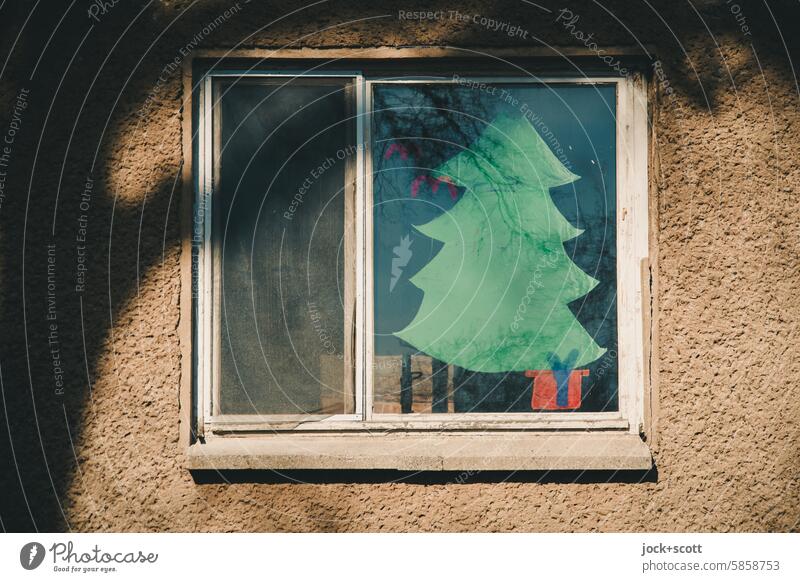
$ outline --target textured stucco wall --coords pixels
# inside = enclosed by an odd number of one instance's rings
[[[800,410],[799,397],[800,247],[800,107],[797,82],[790,61],[800,62],[796,40],[800,13],[793,2],[738,5],[740,17],[724,1],[668,2],[548,3],[550,13],[522,1],[441,3],[440,8],[487,16],[528,29],[528,39],[512,38],[472,23],[399,21],[397,11],[420,9],[409,2],[295,4],[240,2],[231,17],[207,33],[202,31],[235,1],[122,2],[89,19],[90,2],[79,2],[61,22],[64,7],[39,6],[28,21],[30,2],[6,2],[0,11],[0,140],[15,126],[0,208],[0,369],[4,418],[0,432],[0,526],[5,529],[249,531],[441,531],[798,530],[800,526]],[[295,46],[334,47],[429,45],[478,46],[581,45],[555,17],[565,7],[580,17],[575,26],[601,45],[653,45],[665,71],[654,126],[656,160],[651,167],[657,193],[659,341],[659,439],[654,451],[658,474],[642,483],[612,474],[572,475],[415,477],[398,483],[384,476],[305,475],[303,484],[245,474],[232,483],[196,483],[181,466],[178,437],[180,251],[181,87],[179,71],[164,72],[187,45],[264,47]],[[86,290],[75,292],[78,252],[86,252]],[[63,370],[63,395],[54,382],[54,354]],[[80,207],[88,176],[92,179],[88,206]],[[27,107],[13,108],[23,88]],[[86,242],[80,241],[81,215],[85,215]],[[48,245],[54,264],[48,274]]]

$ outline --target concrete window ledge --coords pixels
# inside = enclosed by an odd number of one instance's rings
[[[280,434],[257,437],[219,437],[188,447],[185,466],[191,470],[279,469],[389,469],[419,471],[508,470],[649,470],[652,466],[650,451],[638,435],[623,433],[541,433],[520,432],[471,434],[413,433],[399,434],[393,433],[314,435]]]

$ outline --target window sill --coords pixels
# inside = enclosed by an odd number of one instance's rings
[[[388,469],[422,471],[502,470],[648,470],[653,466],[649,449],[638,435],[627,433],[589,433],[583,432],[541,433],[520,432],[512,433],[450,434],[403,434],[381,433],[366,435],[312,435],[280,434],[257,437],[218,437],[188,447],[185,467],[190,470],[295,469]]]

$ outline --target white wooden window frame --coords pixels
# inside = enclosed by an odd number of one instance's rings
[[[618,412],[508,413],[373,414],[371,362],[373,351],[373,294],[371,142],[369,134],[372,88],[377,83],[454,83],[454,79],[429,77],[365,78],[360,71],[274,72],[229,70],[206,73],[197,83],[198,114],[195,134],[196,176],[193,220],[204,227],[192,273],[196,289],[193,311],[193,393],[198,435],[256,434],[279,431],[304,432],[332,431],[431,430],[440,431],[491,430],[598,430],[637,434],[642,431],[645,388],[645,328],[643,264],[649,260],[649,244],[647,90],[641,77],[474,77],[466,80],[490,83],[616,85],[617,306],[618,320]],[[292,79],[301,76],[350,78],[356,86],[357,131],[356,238],[356,301],[355,414],[327,415],[215,415],[213,382],[215,366],[214,295],[212,276],[212,231],[213,161],[212,85],[216,80],[248,76]]]

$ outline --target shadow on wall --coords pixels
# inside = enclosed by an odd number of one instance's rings
[[[91,386],[101,375],[129,395],[132,370],[118,366],[118,354],[157,351],[124,342],[135,319],[118,320],[139,294],[141,281],[152,272],[176,275],[179,250],[180,134],[180,80],[176,71],[161,85],[158,78],[203,27],[236,3],[215,1],[201,3],[123,2],[90,19],[83,3],[64,15],[45,5],[8,1],[0,4],[0,134],[17,127],[8,157],[0,215],[0,403],[4,419],[0,432],[0,528],[7,531],[55,531],[71,529],[66,495],[83,466],[97,461],[81,454],[82,431],[92,420]],[[389,14],[376,24],[358,23],[310,35],[308,43],[318,45],[382,45],[390,38],[399,44],[520,45],[518,41],[462,22],[443,29],[395,19],[396,11],[420,9],[402,1],[369,6],[330,1],[325,9],[292,17],[252,39],[252,44],[275,46],[347,20]],[[714,95],[730,86],[712,40],[699,20],[676,11],[671,2],[662,2],[656,10],[676,26],[679,38],[659,47],[674,87],[704,109],[715,103]],[[608,31],[608,45],[637,44],[605,11],[619,14],[639,39],[672,38],[648,9],[632,15],[628,3],[607,2],[603,11],[587,1],[578,27],[585,31]],[[308,482],[384,482],[398,479],[435,484],[456,481],[458,474],[409,476],[395,473],[308,473],[286,476],[245,472],[223,475],[195,474],[197,483],[240,481],[275,483],[298,478]],[[554,45],[577,44],[562,25],[546,21],[525,2],[502,2],[473,7],[475,12],[520,24],[532,32],[526,44],[536,45],[539,37]],[[200,41],[207,46],[232,46],[289,9],[282,3],[248,4],[246,17],[232,18]],[[471,477],[476,481],[566,482],[655,481],[655,471],[646,474],[566,473],[483,474]],[[763,66],[775,68],[790,82],[793,75],[778,38],[753,39]],[[717,34],[741,34],[720,3],[704,3],[703,11],[716,10],[709,22]],[[798,22],[795,3],[778,1],[771,6],[778,23]],[[771,14],[747,5],[754,29],[774,31]],[[177,324],[177,308],[159,305],[158,324],[173,329]],[[141,434],[108,434],[108,447],[125,447]],[[177,398],[177,383],[152,386],[162,400]],[[676,44],[686,47],[701,66],[696,78]],[[159,459],[132,458],[130,466],[149,462],[155,477]],[[177,434],[152,434],[146,438],[176,440]],[[120,406],[137,406],[130,398],[120,398]],[[750,38],[741,37],[741,48],[749,50]],[[151,354],[151,370],[160,370]],[[750,61],[736,65],[750,70]]]

